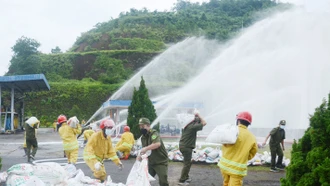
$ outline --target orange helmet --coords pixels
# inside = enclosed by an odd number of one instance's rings
[[[62,115],[59,115],[57,120],[58,124],[60,124],[67,121],[67,117],[66,116],[61,114]]]
[[[130,131],[130,127],[129,126],[125,126],[124,128],[124,132],[126,132]]]
[[[107,127],[109,127],[113,128],[115,125],[114,121],[111,119],[106,119],[102,121],[101,120],[100,128],[103,129]]]
[[[245,112],[241,112],[236,115],[236,119],[238,120],[238,119],[247,121],[248,122],[251,124],[252,122],[252,116],[249,112],[243,111]]]

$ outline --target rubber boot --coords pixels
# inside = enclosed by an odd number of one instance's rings
[[[129,155],[126,155],[121,158],[119,159],[123,160],[127,160],[129,157]]]

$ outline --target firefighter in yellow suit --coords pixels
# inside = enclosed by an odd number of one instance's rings
[[[94,132],[90,126],[88,129],[83,132],[84,140],[84,144],[86,144],[91,136],[93,136],[91,135],[95,133]]]
[[[103,162],[106,158],[112,160],[120,169],[124,168],[120,160],[116,154],[115,149],[112,145],[111,136],[114,132],[113,128],[115,125],[112,119],[106,119],[101,122],[100,127],[101,130],[93,134],[88,141],[86,146],[84,149],[83,158],[86,163],[92,171],[95,178],[100,179],[102,183],[106,178],[106,173],[105,168]]]
[[[255,137],[247,128],[252,122],[252,115],[248,112],[241,112],[236,116],[237,123],[239,130],[238,138],[235,144],[223,144],[222,149],[222,156],[218,164],[223,177],[223,186],[239,186],[243,185],[243,179],[247,174],[247,162],[254,157],[258,149],[257,144]]]
[[[81,133],[81,127],[78,123],[75,127],[68,125],[66,116],[64,115],[60,115],[58,118],[58,122],[61,126],[59,129],[59,134],[63,142],[63,148],[65,152],[65,154],[68,160],[68,163],[74,164],[77,162],[79,145],[78,144],[77,135]]]
[[[122,159],[126,160],[128,159],[132,148],[135,141],[134,138],[133,134],[130,132],[130,128],[129,126],[125,126],[124,128],[124,132],[121,137],[120,141],[116,144],[116,152],[119,151],[123,153],[124,157]]]

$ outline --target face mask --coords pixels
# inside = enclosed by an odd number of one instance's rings
[[[107,129],[106,128],[105,133],[107,136],[111,136],[113,134],[113,130],[111,129]]]
[[[281,129],[285,129],[285,126],[284,125],[280,125],[280,127]]]
[[[140,130],[141,134],[145,135],[145,133],[146,135],[148,131],[146,130],[148,129],[143,129],[145,128],[141,129]]]

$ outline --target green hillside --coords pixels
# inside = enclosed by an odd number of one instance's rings
[[[69,51],[63,53],[59,47],[52,49],[52,54],[44,54],[38,51],[40,43],[33,39],[22,36],[12,48],[14,54],[11,60],[7,75],[12,75],[42,73],[46,75],[51,87],[50,92],[28,93],[25,99],[27,113],[41,118],[42,123],[51,122],[61,113],[71,116],[76,115],[80,118],[88,119],[107,98],[113,93],[139,69],[144,66],[169,46],[190,36],[202,36],[224,42],[233,37],[244,27],[248,27],[271,11],[285,9],[291,6],[287,4],[277,4],[273,1],[267,0],[211,0],[203,4],[179,0],[171,11],[161,12],[144,9],[138,10],[133,8],[128,12],[122,12],[118,18],[101,23],[97,23],[94,28],[78,37]]]

